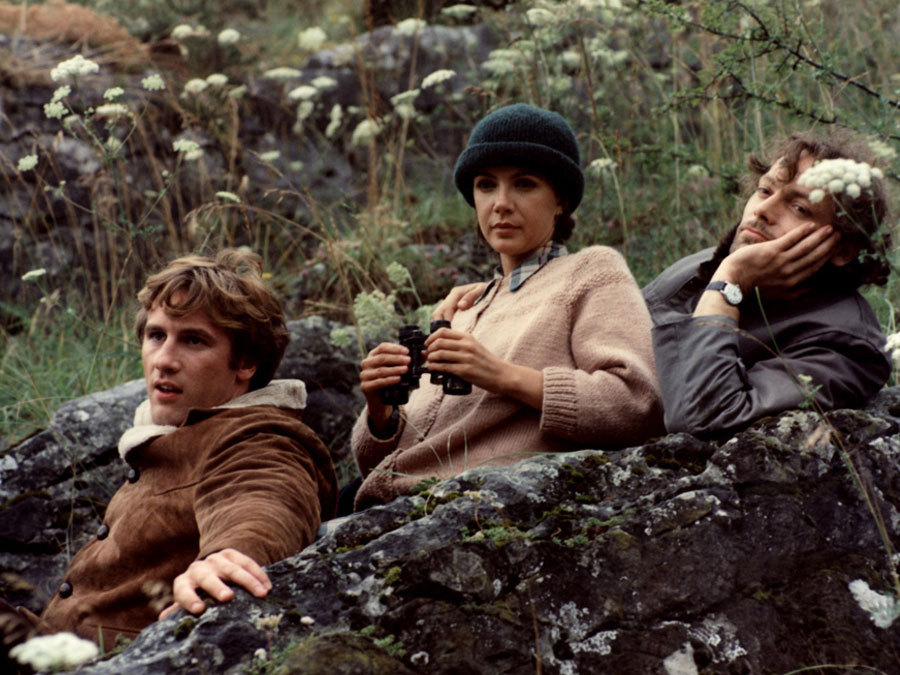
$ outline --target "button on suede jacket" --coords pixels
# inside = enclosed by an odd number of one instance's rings
[[[139,407],[135,417],[136,426],[123,435],[119,451],[134,470],[109,504],[100,533],[74,557],[62,583],[41,616],[44,630],[69,630],[89,639],[98,640],[101,629],[105,647],[111,647],[118,632],[130,638],[156,619],[160,608],[151,602],[154,586],[171,591],[173,579],[195,561],[225,548],[235,548],[263,566],[290,556],[312,542],[321,520],[333,516],[336,497],[336,481],[330,455],[315,433],[299,420],[306,399],[303,382],[285,380],[246,394],[217,409],[192,409],[183,425],[177,428],[149,425],[147,401]]]

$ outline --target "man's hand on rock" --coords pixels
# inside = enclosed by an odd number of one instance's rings
[[[176,577],[173,583],[173,591],[175,602],[160,613],[158,619],[162,620],[181,607],[194,614],[201,614],[205,609],[205,604],[196,591],[201,589],[220,602],[227,602],[234,598],[234,591],[224,583],[229,582],[239,585],[257,597],[265,597],[272,587],[270,580],[260,565],[246,555],[234,549],[223,549],[191,564],[185,572]]]

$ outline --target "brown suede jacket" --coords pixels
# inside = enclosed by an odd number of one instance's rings
[[[321,520],[333,517],[336,499],[336,480],[329,452],[312,430],[299,420],[305,397],[305,389],[300,381],[279,381],[238,398],[218,409],[192,409],[181,428],[137,424],[147,411],[139,407],[135,426],[123,435],[120,452],[132,468],[128,479],[109,503],[100,532],[73,559],[60,586],[41,615],[45,629],[70,631],[97,641],[101,633],[105,648],[111,648],[118,633],[131,637],[156,620],[160,607],[150,598],[159,587],[170,592],[173,580],[194,561],[225,548],[234,548],[263,565],[291,556],[312,542]]]

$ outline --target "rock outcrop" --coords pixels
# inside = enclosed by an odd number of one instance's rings
[[[763,422],[719,445],[681,434],[670,435],[633,449],[531,457],[509,468],[477,468],[416,494],[330,524],[320,540],[297,556],[268,568],[275,587],[264,601],[240,592],[232,603],[210,607],[200,618],[179,614],[149,627],[122,654],[83,669],[85,673],[383,673],[766,673],[826,664],[843,672],[898,672],[900,653],[895,550],[900,539],[900,388],[886,389],[866,411],[840,410],[823,417],[811,411],[793,411]]]

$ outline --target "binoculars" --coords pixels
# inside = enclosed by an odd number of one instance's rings
[[[472,384],[457,376],[447,373],[431,371],[424,366],[423,354],[424,346],[427,336],[415,325],[404,325],[399,328],[399,343],[407,348],[411,359],[407,372],[402,375],[400,383],[385,388],[379,391],[380,400],[386,405],[396,406],[407,403],[410,389],[418,388],[422,375],[430,372],[431,384],[441,384],[444,393],[450,395],[466,395],[472,392]],[[450,327],[450,322],[445,320],[436,320],[431,322],[430,329],[431,334],[443,327]]]

